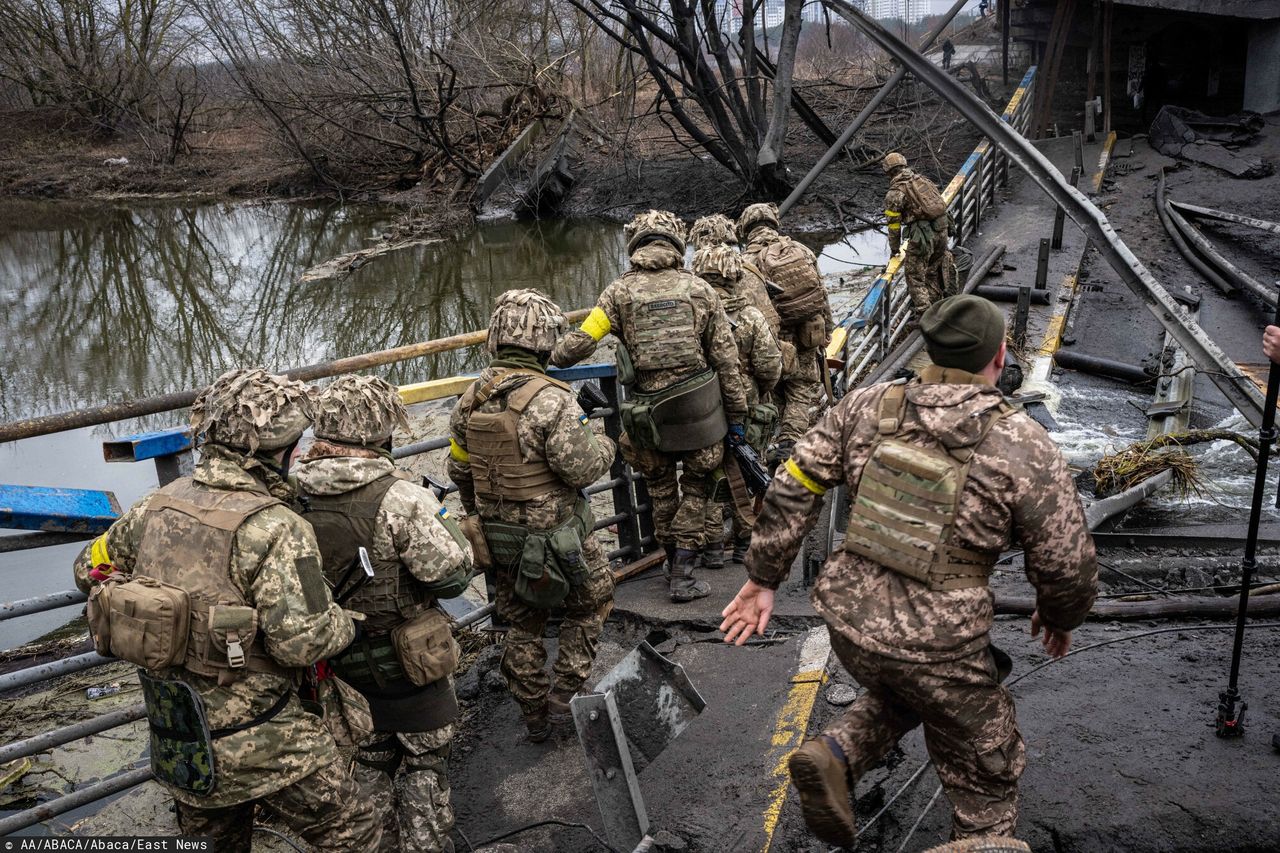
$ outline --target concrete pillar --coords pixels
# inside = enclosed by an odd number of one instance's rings
[[[1243,108],[1263,113],[1280,110],[1280,21],[1273,20],[1254,23],[1249,31]]]

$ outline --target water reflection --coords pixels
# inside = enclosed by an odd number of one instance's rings
[[[393,218],[387,210],[274,204],[262,206],[110,206],[79,208],[25,204],[0,211],[0,331],[6,344],[0,351],[0,417],[5,420],[196,386],[230,366],[255,362],[281,368],[484,328],[494,296],[511,287],[541,287],[567,307],[586,306],[623,265],[623,241],[619,228],[591,221],[486,225],[461,240],[422,246],[384,256],[345,278],[300,282],[301,272],[333,256],[361,248]],[[478,367],[483,355],[474,348],[386,368],[392,382],[414,381]]]

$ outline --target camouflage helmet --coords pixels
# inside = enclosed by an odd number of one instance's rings
[[[646,239],[656,237],[667,239],[678,251],[683,253],[685,249],[686,231],[684,224],[675,214],[668,211],[652,210],[636,215],[624,228],[624,234],[627,240],[627,254],[633,254]]]
[[[192,406],[191,423],[195,443],[211,442],[254,453],[260,450],[272,451],[287,447],[296,442],[311,423],[314,399],[312,389],[303,383],[268,373],[264,368],[238,368],[224,373],[198,395]]]
[[[390,438],[396,426],[408,430],[407,412],[396,387],[378,377],[348,374],[337,378],[315,396],[314,432],[318,438],[360,445],[377,445]]]
[[[734,222],[722,214],[714,214],[702,217],[695,221],[689,232],[689,239],[697,249],[701,249],[723,244],[737,244],[738,240]]]
[[[741,278],[743,267],[742,257],[737,250],[730,246],[722,245],[717,245],[711,247],[700,249],[695,253],[692,263],[692,269],[695,274],[701,276],[714,275],[727,282],[736,282]]]
[[[499,346],[510,345],[537,352],[551,352],[564,329],[565,321],[561,308],[538,289],[519,289],[505,292],[496,300],[488,331],[487,348],[490,353],[496,353]]]
[[[759,225],[767,225],[776,229],[779,224],[779,215],[777,206],[772,203],[755,203],[748,206],[739,217],[737,224],[738,237],[740,242],[746,242],[752,229]]]
[[[890,173],[898,168],[904,167],[908,165],[906,158],[901,154],[897,152],[890,152],[882,159],[882,168],[885,173]]]

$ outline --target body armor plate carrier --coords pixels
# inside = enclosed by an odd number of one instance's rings
[[[907,402],[905,384],[891,385],[882,398],[878,434],[869,459],[862,472],[852,507],[844,548],[929,587],[930,591],[945,591],[985,586],[997,555],[970,550],[953,544],[957,513],[973,455],[996,422],[1014,410],[1005,403],[988,415],[977,440],[969,446],[952,449],[916,446],[898,438]]]
[[[518,435],[518,425],[521,415],[537,394],[551,385],[568,391],[570,387],[540,373],[515,370],[500,373],[476,391],[474,404],[467,428],[466,439],[475,491],[478,496],[495,501],[503,500],[521,502],[536,499],[562,484],[560,480],[544,459],[524,460]],[[506,408],[500,412],[482,412],[479,407],[494,395],[498,383],[520,374],[526,375],[529,379],[506,393]]]

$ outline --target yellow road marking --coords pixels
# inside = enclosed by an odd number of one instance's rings
[[[786,701],[778,713],[771,740],[768,764],[774,786],[763,814],[765,839],[762,851],[768,853],[782,813],[790,782],[787,761],[792,752],[802,744],[819,690],[826,679],[826,662],[830,652],[830,642],[826,627],[818,627],[809,631],[801,647],[798,671],[792,680]]]

